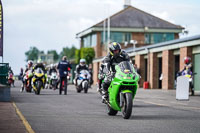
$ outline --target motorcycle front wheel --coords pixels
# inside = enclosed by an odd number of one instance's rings
[[[85,83],[84,88],[84,93],[87,93],[88,91],[88,83]]]
[[[107,104],[106,103],[107,109],[107,114],[111,116],[114,116],[119,112],[113,109]]]
[[[124,96],[124,100],[122,108],[122,115],[124,119],[129,119],[132,113],[132,93],[125,93]]]
[[[37,92],[36,90],[35,93],[35,94],[39,95],[40,93],[40,92],[42,85],[42,83],[39,79],[36,83]]]

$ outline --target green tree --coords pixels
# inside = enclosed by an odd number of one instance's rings
[[[81,53],[80,54],[81,58],[87,59],[86,60],[86,62],[87,64],[91,64],[95,56],[95,53],[94,48],[81,48]]]
[[[81,58],[80,54],[80,50],[78,48],[75,52],[75,63],[78,64],[79,64],[80,58]]]
[[[72,46],[71,48],[67,47],[63,48],[60,54],[60,58],[62,58],[62,56],[67,56],[68,59],[72,59],[75,58],[75,54],[74,54],[76,50],[76,47]]]
[[[86,63],[89,64],[91,64],[95,56],[95,52],[93,48],[81,48],[80,50],[76,50],[75,57],[77,65],[78,64],[80,59],[82,58],[86,59]]]
[[[37,60],[38,58],[38,54],[41,52],[35,47],[30,47],[30,48],[26,53],[25,51],[26,61],[31,60]]]
[[[46,54],[53,54],[54,61],[57,61],[59,58],[59,56],[57,52],[55,51],[57,50],[50,50],[46,52],[48,53]]]

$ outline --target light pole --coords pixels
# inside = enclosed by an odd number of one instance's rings
[[[137,41],[135,40],[130,40],[130,43],[133,44],[133,51],[135,54],[135,46],[137,43]]]

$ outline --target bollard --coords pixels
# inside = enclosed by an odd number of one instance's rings
[[[7,86],[0,85],[0,102],[10,102],[11,101],[10,88],[11,87]]]
[[[144,82],[143,85],[144,90],[145,89],[149,89],[149,82]]]

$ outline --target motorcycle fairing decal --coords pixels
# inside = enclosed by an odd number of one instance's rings
[[[45,74],[41,73],[36,73],[34,74],[38,77],[41,77]]]

